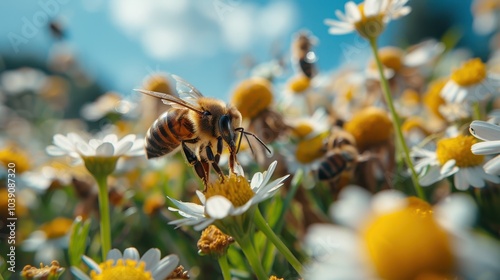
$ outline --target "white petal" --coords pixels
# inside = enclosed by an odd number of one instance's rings
[[[95,261],[88,257],[84,255],[82,257],[82,261],[92,270],[96,271],[99,275],[102,272],[99,266]]]
[[[91,280],[90,277],[83,272],[81,270],[74,266],[73,266],[70,268],[71,272],[76,279],[81,280]]]
[[[51,145],[47,147],[46,148],[47,155],[48,154],[52,156],[60,156],[68,154],[67,150],[64,150],[58,147],[58,146]]]
[[[500,175],[500,155],[499,155],[487,162],[483,167],[486,173],[494,175]]]
[[[189,202],[184,202],[178,201],[172,198],[168,197],[168,198],[179,208],[174,210],[179,210],[186,213],[194,215],[203,215],[204,211],[204,207],[198,204]],[[168,208],[171,209],[171,207]]]
[[[354,2],[350,1],[345,4],[346,16],[352,20],[356,22],[360,21],[361,19],[361,13],[357,6]]]
[[[64,150],[71,151],[75,150],[74,143],[70,141],[67,137],[60,134],[57,134],[53,136],[53,141],[55,145]]]
[[[96,151],[96,155],[99,156],[104,156],[109,157],[114,155],[114,148],[112,144],[108,142],[103,143],[97,147]]]
[[[214,219],[222,219],[230,215],[234,208],[233,204],[226,198],[222,196],[218,195],[216,195],[209,198],[206,203],[205,210],[208,216]]]
[[[481,166],[476,168],[472,167],[470,168],[464,168],[464,172],[467,179],[467,180],[471,186],[478,188],[480,188],[484,187],[485,183],[482,177],[482,173],[484,173],[484,171]]]
[[[126,248],[123,254],[123,259],[129,259],[137,261],[140,259],[140,255],[137,249],[133,247]]]
[[[201,222],[197,225],[193,227],[194,230],[199,231],[203,230],[204,229],[210,225],[214,222],[214,219],[207,219]]]
[[[158,264],[151,272],[152,276],[153,276],[154,280],[161,280],[166,279],[167,276],[171,274],[174,269],[178,266],[179,262],[179,257],[175,255],[172,254],[163,258]]]
[[[128,152],[132,147],[133,146],[133,142],[121,142],[117,144],[116,149],[115,155],[119,156],[124,154]]]
[[[80,154],[86,156],[94,156],[95,154],[95,149],[94,149],[88,144],[84,142],[81,142],[76,144],[76,147],[79,153]]]
[[[114,262],[115,265],[118,259],[122,259],[123,256],[122,255],[121,251],[117,249],[112,249],[107,253],[106,258],[106,260],[113,260]]]
[[[118,142],[118,138],[117,135],[113,134],[109,134],[105,136],[102,140],[102,142],[109,142],[113,144],[116,144]]]
[[[473,154],[481,155],[496,154],[500,153],[500,140],[495,140],[497,141],[492,141],[477,143],[472,145],[471,150]]]
[[[369,192],[362,188],[354,185],[351,185],[346,187],[340,192],[338,201],[331,206],[329,212],[330,217],[341,224],[349,226],[353,228],[358,227],[366,216],[370,209],[370,204],[371,196]]]
[[[454,166],[456,165],[456,160],[452,159],[450,160],[448,160],[441,168],[440,173],[443,177],[447,177],[457,172],[458,171],[458,167]]]
[[[419,183],[423,186],[428,186],[442,179],[441,173],[440,172],[440,168],[436,166],[430,166],[426,174],[421,175],[419,178]]]
[[[407,205],[407,202],[404,194],[399,191],[395,190],[387,190],[377,193],[372,199],[372,205],[373,211],[377,214],[383,214],[397,210],[401,209]]]
[[[456,189],[462,191],[464,191],[468,189],[470,185],[467,179],[465,172],[462,170],[461,170],[455,174],[454,177],[454,184]]]
[[[500,140],[500,126],[490,123],[483,121],[476,121],[478,120],[471,122],[469,129],[470,133],[477,138],[481,139],[482,140],[489,141]]]
[[[151,271],[153,267],[155,267],[158,263],[160,261],[161,253],[159,249],[155,248],[151,248],[141,257],[141,261],[143,261],[146,265],[145,270],[147,271]]]
[[[454,231],[460,231],[473,225],[477,215],[477,208],[475,204],[471,198],[464,194],[456,193],[452,194],[437,205],[434,208],[437,220],[443,226],[449,230]]]

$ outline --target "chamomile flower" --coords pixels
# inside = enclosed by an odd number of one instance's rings
[[[500,271],[500,266],[496,260],[500,257],[499,244],[494,241],[473,232],[471,227],[474,220],[475,206],[469,197],[459,194],[455,194],[434,207],[415,197],[406,197],[398,191],[383,191],[372,197],[368,192],[358,187],[350,186],[341,192],[339,201],[331,207],[331,216],[341,225],[314,225],[310,227],[305,239],[305,244],[313,256],[313,260],[306,272],[306,279],[454,279],[494,279]]]
[[[141,257],[136,248],[131,247],[124,250],[123,254],[117,249],[111,249],[108,253],[105,261],[99,264],[87,256],[83,256],[83,260],[91,269],[90,277],[74,266],[70,269],[77,279],[84,280],[96,279],[103,280],[119,279],[150,280],[165,280],[177,268],[179,261],[178,256],[172,254],[165,257],[160,260],[161,254],[160,250],[155,248],[151,248]]]
[[[500,153],[500,126],[490,123],[482,121],[473,121],[470,125],[470,131],[472,135],[479,139],[483,140],[484,142],[474,144],[471,148],[472,153],[478,155],[496,155]],[[500,175],[500,156],[497,156],[487,162],[483,167],[486,173],[494,175]]]
[[[454,185],[459,190],[467,190],[470,186],[481,188],[485,186],[485,181],[489,181],[495,183],[500,183],[500,177],[488,174],[483,170],[484,156],[480,155],[476,155],[471,152],[471,147],[478,141],[472,136],[459,135],[455,137],[442,139],[437,142],[436,150],[432,151],[415,147],[412,150],[412,156],[418,159],[415,164],[415,169],[419,174],[419,181],[422,186],[428,186],[450,176],[454,176]]]
[[[473,102],[480,101],[486,99],[488,96],[496,94],[496,90],[500,77],[494,75],[488,72],[485,64],[478,58],[468,60],[457,69],[452,72],[450,79],[445,85],[441,92],[442,97],[448,102],[453,103],[460,103],[464,101]]]
[[[326,19],[325,24],[330,26],[329,33],[334,35],[345,34],[356,31],[362,36],[366,38],[373,38],[378,36],[384,29],[386,24],[393,20],[406,15],[410,13],[411,8],[405,5],[409,0],[365,0],[364,2],[358,5],[351,1],[347,2],[345,5],[345,14],[338,10],[335,13],[339,20]]]
[[[86,167],[92,174],[97,175],[93,172],[99,172],[110,173],[115,169],[117,160],[123,156],[138,156],[144,154],[143,139],[136,139],[136,135],[128,135],[119,140],[117,136],[113,134],[108,134],[102,138],[92,139],[87,142],[80,136],[75,133],[70,133],[65,136],[57,133],[53,138],[54,144],[47,147],[46,150],[49,155],[56,156],[61,156],[68,155],[73,159],[75,164],[84,162]],[[95,170],[96,168],[101,170]]]
[[[218,220],[224,222],[228,219],[242,215],[246,212],[253,206],[273,196],[283,184],[283,182],[288,176],[282,177],[270,182],[273,173],[277,165],[276,161],[269,166],[267,171],[255,173],[250,183],[244,177],[232,175],[225,178],[224,182],[218,182],[208,185],[204,193],[196,191],[202,205],[188,202],[183,202],[170,198],[176,207],[168,207],[169,210],[179,213],[183,218],[169,223],[178,226],[186,225],[193,226],[195,230],[202,230]]]

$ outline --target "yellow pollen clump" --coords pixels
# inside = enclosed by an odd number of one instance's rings
[[[188,271],[185,271],[183,266],[181,265],[180,265],[173,271],[172,272],[165,280],[170,280],[170,279],[174,280],[190,279],[190,277],[188,273]]]
[[[288,83],[288,87],[291,92],[296,94],[300,94],[307,90],[310,86],[311,81],[310,78],[304,75],[299,75],[290,79]]]
[[[297,160],[301,163],[305,164],[310,163],[315,160],[318,159],[324,155],[324,149],[323,151],[324,141],[324,135],[319,135],[310,139],[304,140],[299,142],[296,147],[295,156]]]
[[[101,269],[101,273],[98,275],[96,271],[92,271],[90,275],[92,280],[152,280],[153,278],[150,272],[145,270],[145,263],[141,262],[137,263],[135,260],[127,259],[128,260],[119,259],[113,266],[113,260],[108,260],[103,263],[99,265]]]
[[[57,276],[61,274],[64,270],[60,265],[58,261],[53,260],[50,266],[43,265],[43,263],[40,264],[40,268],[35,267],[30,265],[26,265],[23,269],[21,273],[21,276],[25,279],[58,279],[58,277]]]
[[[479,58],[475,58],[467,61],[458,69],[452,72],[451,78],[454,82],[460,86],[469,86],[478,84],[482,82],[486,78],[487,74],[486,66]]]
[[[218,181],[213,183],[209,183],[204,194],[207,200],[211,197],[217,195],[223,196],[227,199],[236,207],[242,206],[250,200],[254,195],[249,183],[244,177],[232,174],[229,176],[224,178],[223,182]]]
[[[360,35],[366,38],[373,38],[378,37],[385,28],[384,19],[384,13],[377,14],[367,17],[364,10],[364,3],[358,4],[358,8],[361,14],[361,20],[355,23],[355,27]]]
[[[158,92],[166,93],[168,94],[172,93],[172,88],[171,90],[170,84],[166,77],[160,74],[156,74],[151,76],[147,79],[147,80],[144,85],[144,89],[147,90]]]
[[[29,170],[31,164],[28,155],[18,147],[14,145],[9,145],[0,151],[0,163],[7,169],[11,168],[15,169],[15,173],[19,174]],[[14,164],[16,167],[9,167],[9,164]]]
[[[53,239],[61,237],[67,234],[71,228],[72,224],[73,224],[73,220],[67,218],[59,217],[60,218],[56,218],[51,221],[40,226],[40,230],[42,230],[45,234],[48,239]]]
[[[243,118],[253,118],[266,109],[271,105],[273,101],[272,86],[270,82],[263,78],[255,77],[243,81],[237,86],[233,92],[231,102],[240,112]]]
[[[425,275],[451,275],[454,269],[454,257],[447,234],[434,220],[431,207],[424,201],[414,198],[410,198],[405,208],[381,215],[372,219],[363,230],[362,234],[368,255],[380,277],[387,280],[410,279],[416,279]],[[419,278],[423,280],[432,278]]]
[[[299,138],[303,138],[310,134],[314,129],[311,123],[302,121],[303,122],[300,122],[292,128],[292,133],[295,137]]]
[[[461,167],[468,167],[477,166],[483,163],[484,159],[484,155],[476,155],[471,152],[471,146],[479,141],[472,136],[459,135],[458,137],[442,139],[437,142],[436,155],[438,160],[441,165],[443,165],[448,161],[454,159],[456,162],[456,166]]]
[[[403,132],[408,133],[412,131],[413,130],[420,130],[423,134],[428,135],[430,135],[430,131],[425,128],[424,122],[421,118],[417,117],[408,117],[410,118],[406,119],[402,125],[402,128],[401,128]]]
[[[271,276],[270,276],[269,280],[284,280],[284,278],[278,278],[277,276],[273,275]]]
[[[447,78],[442,78],[430,83],[430,84],[426,93],[425,93],[423,101],[427,108],[436,116],[443,120],[445,119],[439,110],[439,107],[445,104],[445,100],[441,96],[441,92],[448,80]]]
[[[225,254],[229,246],[235,241],[233,237],[225,234],[221,231],[214,225],[211,225],[205,229],[202,233],[200,238],[197,243],[198,248],[200,253],[205,255],[212,254],[221,255]]]
[[[385,48],[381,48],[378,52],[379,57],[384,67],[391,69],[397,72],[403,67],[403,57],[404,53],[403,52],[400,48],[394,47],[383,47]],[[371,59],[369,67],[372,69],[377,69],[377,67],[376,63],[374,59]]]
[[[349,121],[344,126],[345,130],[353,135],[360,150],[363,150],[372,146],[380,145],[390,140],[393,130],[392,123],[386,111],[375,107],[369,107],[359,112]]]

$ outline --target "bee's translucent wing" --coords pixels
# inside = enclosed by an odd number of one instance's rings
[[[203,113],[197,105],[189,102],[186,100],[180,98],[180,97],[165,93],[146,90],[140,89],[134,89],[134,90],[150,96],[155,97],[161,99],[163,103],[170,105],[176,108],[186,108],[190,109],[199,113]]]
[[[176,81],[176,90],[179,95],[180,98],[187,101],[191,103],[192,102],[196,99],[204,96],[201,92],[188,82],[182,78],[176,75],[171,74],[173,75],[170,76]]]

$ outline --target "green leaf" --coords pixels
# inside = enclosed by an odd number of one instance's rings
[[[87,221],[82,221],[81,217],[77,217],[74,221],[71,231],[69,243],[69,247],[68,251],[70,263],[73,266],[79,267],[81,260],[82,255],[84,255],[86,247],[87,240],[90,224],[90,219],[86,220]]]

